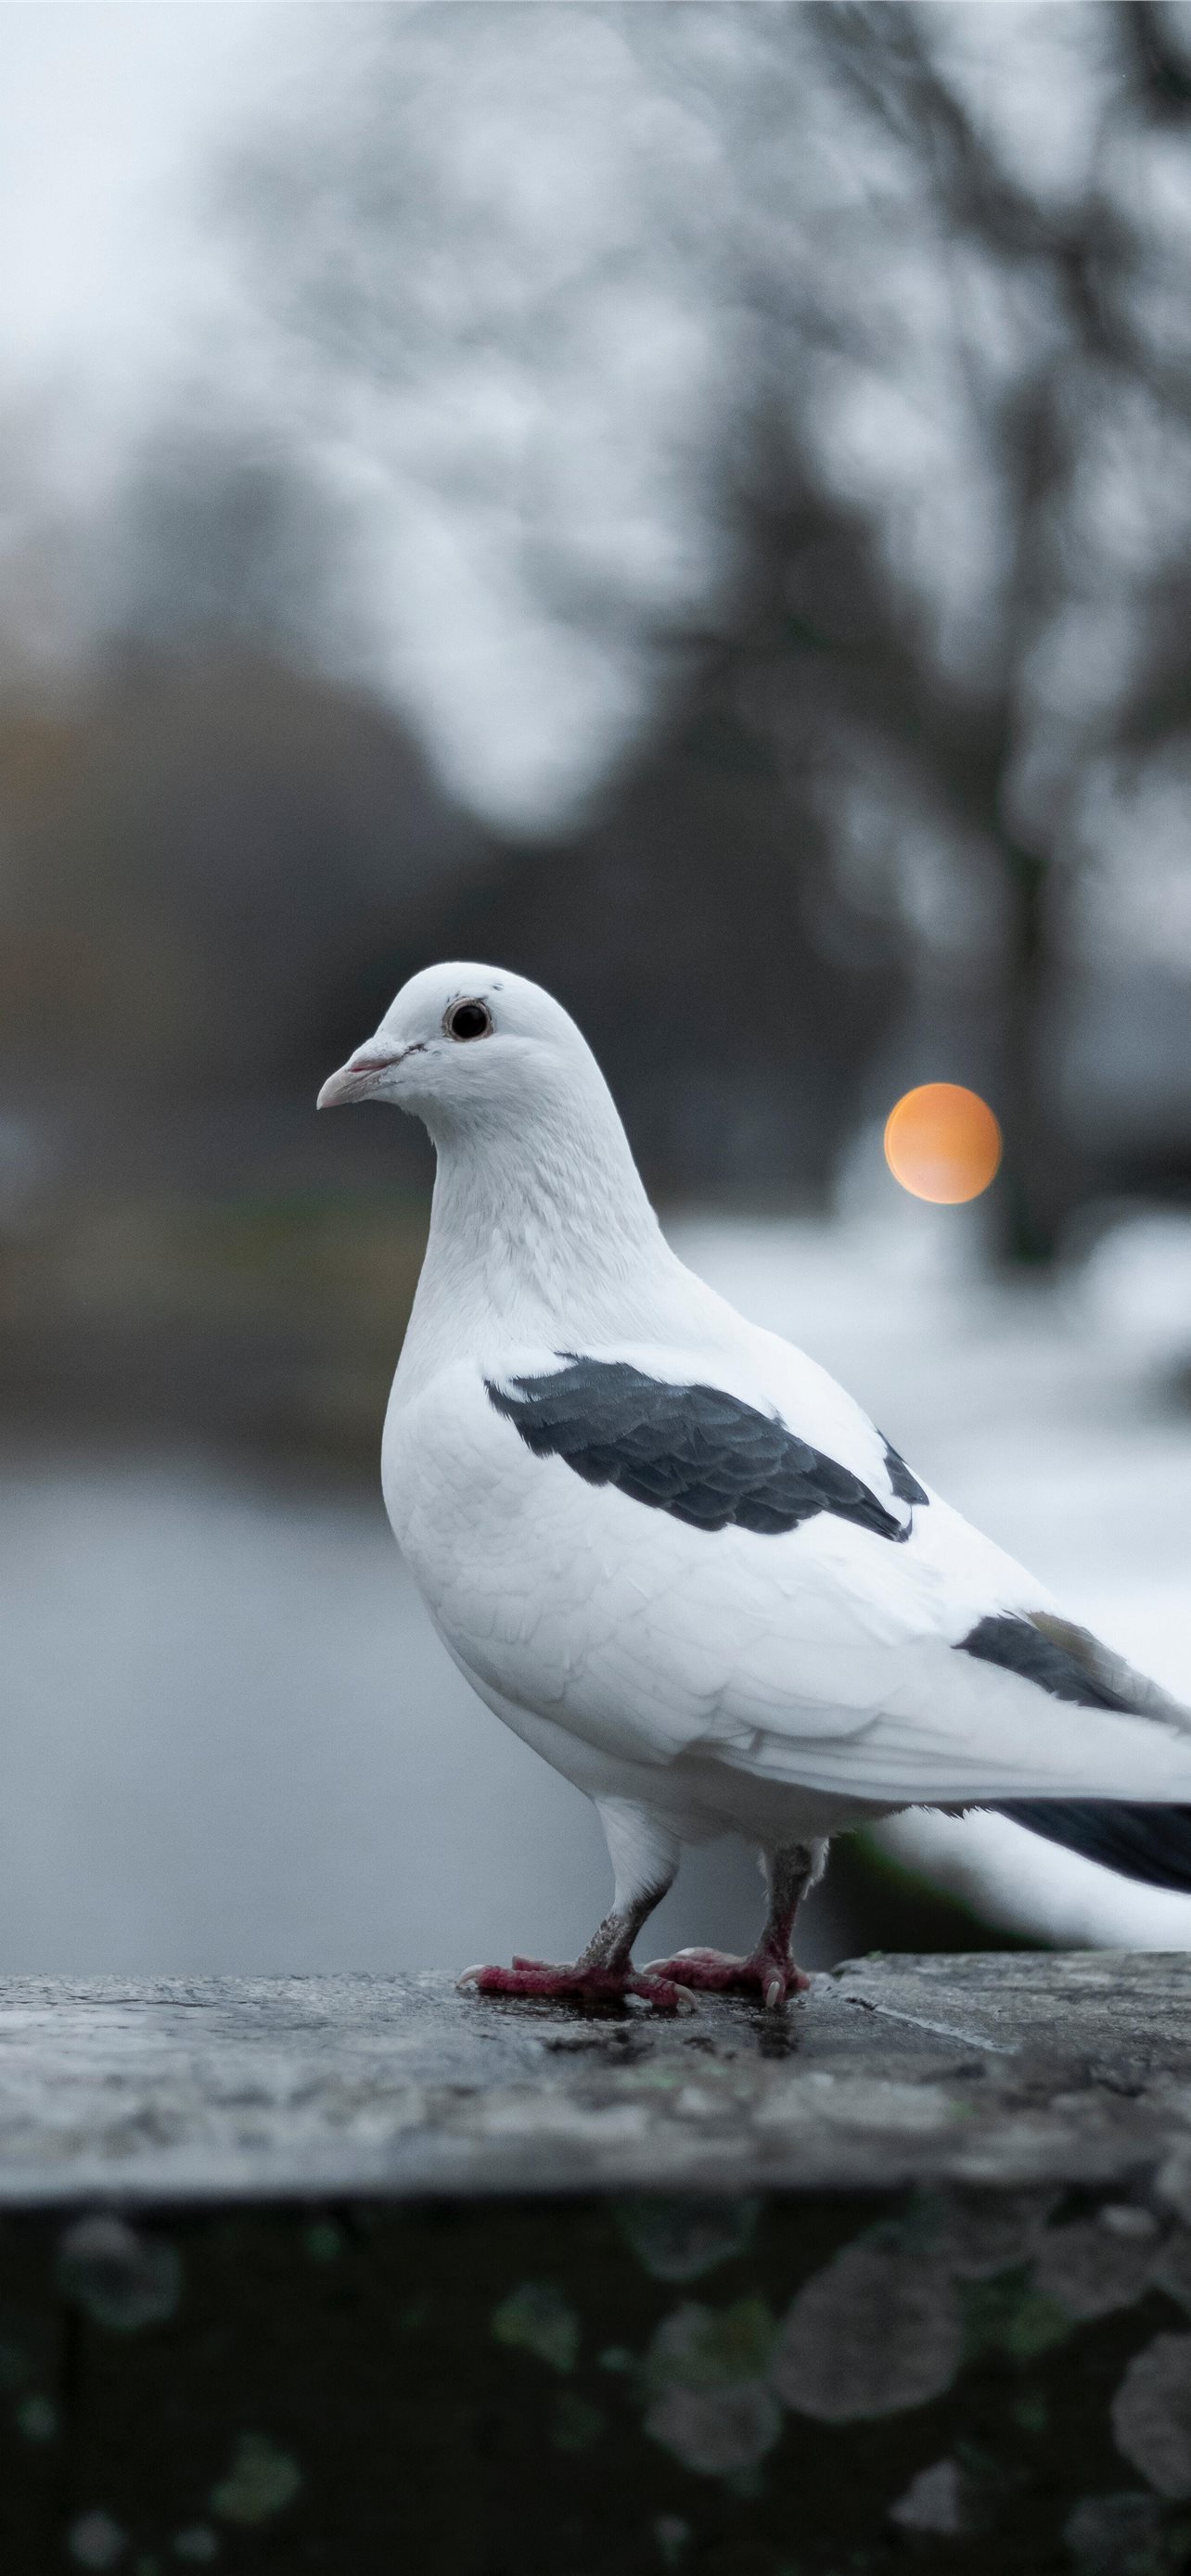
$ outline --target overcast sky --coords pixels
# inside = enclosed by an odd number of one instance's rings
[[[33,477],[86,512],[118,477],[136,437],[193,382],[230,414],[260,398],[255,366],[269,373],[268,335],[247,324],[226,236],[202,216],[214,173],[240,142],[285,124],[320,85],[310,72],[330,38],[331,0],[10,0],[0,7],[0,420],[33,421]],[[605,674],[572,638],[573,675],[519,611],[459,548],[426,495],[397,491],[386,459],[386,484],[361,513],[361,553],[371,582],[385,559],[387,597],[364,604],[373,628],[371,676],[419,721],[454,786],[481,807],[527,823],[556,803],[572,770],[600,766],[607,737],[630,721],[627,707],[607,711]],[[283,426],[291,388],[267,389]]]
[[[546,821],[599,770],[636,719],[639,679],[633,668],[618,676],[576,629],[544,619],[516,574],[517,526],[467,528],[434,488],[438,468],[403,451],[403,427],[419,410],[406,392],[364,426],[358,415],[320,446],[284,345],[246,303],[228,232],[207,216],[215,177],[240,144],[277,131],[301,134],[323,89],[369,44],[374,12],[352,8],[340,42],[328,0],[28,0],[0,5],[0,420],[17,421],[32,487],[61,489],[74,507],[100,515],[141,432],[192,401],[230,418],[261,416],[305,453],[312,471],[353,486],[365,674],[415,717],[457,793],[515,825]],[[582,162],[602,108],[548,68],[598,11],[508,18],[510,69],[545,36],[546,108],[514,153],[510,184],[539,142],[546,161],[573,120]],[[648,415],[661,356],[656,315],[643,328],[641,362],[618,389],[603,365],[590,382],[621,413],[610,434],[622,454]],[[630,515],[628,494],[597,491],[599,457],[577,462],[584,501],[570,528],[602,514],[608,531]],[[451,385],[446,396],[482,453],[489,448],[486,389]],[[448,61],[456,45],[438,10],[411,10],[445,38]],[[575,155],[554,175],[566,198]],[[474,60],[474,24],[458,58]],[[649,533],[638,510],[638,552]],[[675,407],[662,382],[662,412]]]
[[[754,260],[849,324],[838,353],[813,370],[804,338],[790,372],[804,434],[845,502],[873,512],[897,571],[956,670],[979,660],[1009,554],[987,425],[1033,347],[1026,308],[1036,280],[999,297],[960,239],[935,241],[921,171],[853,107],[844,115],[794,12],[776,106],[753,60],[769,11],[643,6],[627,41],[622,10],[591,5],[362,7],[338,0],[0,0],[0,481],[0,617],[13,629],[13,533],[55,477],[80,519],[119,529],[118,478],[153,423],[246,425],[328,489],[338,515],[348,612],[323,619],[325,660],[359,627],[358,675],[413,718],[456,792],[508,828],[548,828],[604,774],[641,718],[657,668],[641,638],[700,622],[722,566],[711,463],[734,430],[742,370],[734,281]],[[1152,220],[1180,308],[1191,203],[1183,138],[1155,128],[1147,146],[1162,219],[1119,195],[1135,141],[1107,175],[1096,160],[1111,12],[1059,0],[925,12],[933,45],[997,151],[1049,203],[1080,199],[1092,165],[1133,224]],[[297,212],[250,279],[233,226],[210,212],[239,144],[289,154]],[[336,275],[367,288],[337,334],[293,323]],[[1142,470],[1132,480],[1163,495],[1158,544],[1169,551],[1172,477]],[[1077,680],[1093,670],[1091,611],[1079,598]],[[1105,668],[1121,663],[1118,629],[1103,617]],[[1117,446],[1128,465],[1138,443],[1129,421]],[[380,176],[357,187],[360,152]]]
[[[191,182],[214,138],[271,92],[315,12],[303,6],[261,5],[261,0],[159,0],[10,0],[0,10],[0,319],[5,373],[112,367],[119,353],[144,360],[178,302],[179,264],[192,262],[198,249],[186,209]]]

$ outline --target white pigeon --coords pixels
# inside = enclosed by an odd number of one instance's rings
[[[746,1320],[686,1268],[664,1241],[600,1068],[573,1021],[547,992],[505,970],[454,962],[411,978],[369,1041],[322,1088],[319,1107],[379,1098],[422,1118],[438,1151],[429,1243],[384,1425],[382,1477],[390,1523],[447,1650],[487,1706],[597,1804],[614,1869],[614,1907],[573,1966],[527,1960],[465,1972],[484,1993],[590,1997],[633,1993],[673,2011],[697,1988],[754,1992],[771,2008],[808,1983],[790,1957],[795,1908],[823,1868],[830,1835],[911,1806],[995,1806],[1040,1833],[1159,1886],[1191,1888],[1191,1762],[1191,1714],[1059,1613],[1041,1585],[918,1480],[861,1409],[810,1357]],[[769,1890],[768,1918],[750,1959],[692,1950],[636,1971],[632,1944],[673,1879],[681,1847],[731,1831],[760,1850]]]

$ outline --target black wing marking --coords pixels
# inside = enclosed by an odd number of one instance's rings
[[[559,1353],[566,1365],[547,1375],[514,1377],[506,1387],[484,1381],[493,1408],[512,1422],[534,1456],[557,1456],[592,1485],[614,1485],[626,1495],[710,1532],[733,1524],[764,1535],[786,1532],[824,1511],[893,1541],[905,1541],[912,1523],[899,1521],[859,1478],[790,1432],[781,1421],[714,1387],[659,1382],[630,1365]],[[913,1494],[894,1484],[901,1500],[927,1499],[902,1468]]]
[[[892,1490],[896,1497],[910,1505],[917,1504],[928,1505],[929,1496],[907,1466],[905,1461],[889,1442],[885,1442],[885,1463]]]
[[[985,1616],[960,1643],[960,1650],[1025,1676],[1058,1698],[1090,1707],[1122,1713],[1137,1713],[1128,1700],[1088,1670],[1069,1650],[1047,1635],[1029,1617],[1007,1614]]]
[[[1126,1877],[1178,1892],[1191,1892],[1191,1807],[1152,1802],[1027,1800],[998,1802],[997,1811],[1042,1837],[1090,1858]],[[1040,1632],[1028,1618],[1003,1615],[983,1618],[962,1643],[963,1650],[1025,1676],[1062,1700],[1118,1713],[1139,1714],[1132,1702],[1099,1678],[1063,1646]]]

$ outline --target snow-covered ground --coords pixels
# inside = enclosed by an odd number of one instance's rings
[[[154,1972],[376,1969],[506,1956],[515,1946],[572,1956],[604,1909],[608,1873],[594,1812],[476,1703],[438,1645],[398,1563],[376,1497],[308,1490],[191,1456],[66,1458],[48,1452],[0,1474],[0,1571],[5,1601],[0,1769],[0,1970]],[[991,1286],[972,1257],[977,1219],[906,1206],[885,1226],[866,1216],[832,1226],[691,1221],[671,1229],[687,1257],[752,1314],[801,1341],[848,1382],[915,1466],[1042,1577],[1072,1611],[1169,1686],[1191,1699],[1191,1422],[1169,1393],[1175,1364],[1191,1346],[1191,1227],[1159,1220],[1109,1239],[1089,1272],[1056,1291]],[[997,1819],[914,1819],[889,1830],[900,1852],[964,1890],[999,1920],[1067,1941],[1191,1947],[1191,1901],[1133,1888]],[[659,1949],[696,1938],[739,1945],[755,1927],[758,1891],[752,1860],[731,1845],[691,1855],[654,1928]],[[812,1964],[851,1944],[848,1924],[832,1921],[830,1884],[812,1900],[804,1954]]]

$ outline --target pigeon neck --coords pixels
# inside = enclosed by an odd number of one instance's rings
[[[643,1334],[662,1279],[678,1267],[660,1232],[610,1095],[598,1074],[576,1099],[538,1101],[533,1119],[513,1126],[495,1121],[438,1129],[438,1161],[429,1242],[400,1367],[402,1390],[412,1392],[445,1364],[499,1344],[568,1343]]]

